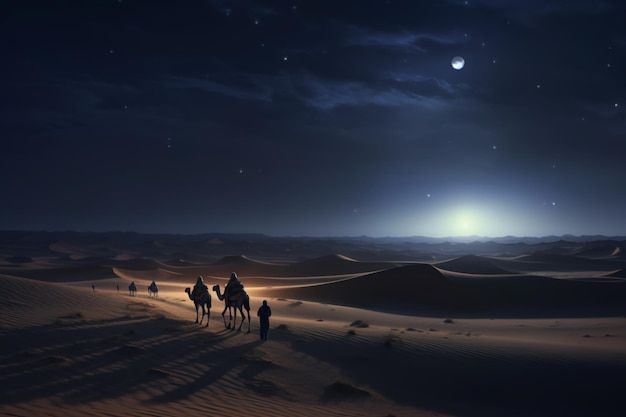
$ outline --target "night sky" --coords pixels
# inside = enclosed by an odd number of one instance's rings
[[[0,70],[0,229],[95,230],[131,230],[149,232],[259,232],[276,235],[472,235],[625,234],[626,222],[626,1],[479,0],[459,1],[199,1],[18,1],[2,1],[0,20],[2,63]],[[458,71],[450,65],[455,56],[463,57],[466,65]]]

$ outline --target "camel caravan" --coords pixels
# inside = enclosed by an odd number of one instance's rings
[[[224,302],[225,307],[221,314],[224,322],[225,328],[241,330],[246,319],[248,323],[247,333],[250,333],[251,324],[250,307],[250,299],[236,273],[233,272],[222,293],[221,289],[219,285],[215,285],[211,288],[216,294],[218,299]],[[211,296],[207,285],[205,284],[202,276],[199,275],[193,289],[187,288],[184,290],[190,299],[194,304],[196,312],[196,318],[195,323],[202,324],[206,316],[206,327],[209,326],[211,303]],[[148,287],[148,294],[149,298],[158,298],[159,289],[154,279]],[[137,286],[133,280],[128,287],[129,296],[136,296],[137,290]],[[239,311],[242,320],[237,328],[237,312]],[[225,314],[228,310],[229,321],[227,323]],[[200,317],[200,309],[203,313]]]
[[[246,318],[246,313],[242,310],[246,309],[247,314],[248,328],[246,333],[250,333],[251,320],[250,313],[250,299],[236,273],[233,271],[223,293],[222,293],[219,285],[215,285],[211,288],[216,294],[220,301],[224,301],[225,307],[221,314],[224,322],[225,328],[235,330],[237,319],[237,311],[239,311],[241,316],[241,321],[237,330],[240,331]],[[204,282],[202,276],[199,276],[192,290],[186,287],[185,291],[194,304],[196,311],[196,323],[202,324],[205,316],[207,317],[206,327],[209,326],[211,299],[207,286]],[[199,308],[202,308],[202,317],[199,318]],[[225,315],[228,310],[229,319],[227,323]]]

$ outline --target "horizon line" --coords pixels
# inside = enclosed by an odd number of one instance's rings
[[[0,229],[0,233],[76,233],[95,234],[120,233],[118,234],[130,233],[142,235],[161,235],[184,236],[221,235],[256,235],[277,238],[297,238],[338,239],[362,238],[377,239],[434,239],[438,240],[455,239],[538,239],[561,238],[567,237],[576,238],[595,237],[593,238],[626,239],[626,233],[622,234],[613,234],[609,235],[601,233],[589,234],[574,234],[568,233],[560,234],[538,235],[501,235],[497,236],[479,235],[458,235],[440,236],[418,235],[382,235],[376,236],[364,234],[356,235],[308,235],[304,234],[300,235],[292,234],[271,234],[260,232],[200,232],[196,233],[182,232],[150,232],[131,230],[125,230],[117,229],[101,231],[68,229],[64,230],[30,229]]]

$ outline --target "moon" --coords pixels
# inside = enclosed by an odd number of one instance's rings
[[[460,70],[464,67],[465,61],[463,57],[457,56],[453,58],[451,62],[451,66],[456,70]]]

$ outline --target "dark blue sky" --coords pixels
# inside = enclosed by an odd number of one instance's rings
[[[626,4],[618,1],[293,1],[107,1],[6,1],[0,10],[0,43],[4,54],[0,71],[0,143],[1,229],[127,230],[188,233],[222,231],[302,235],[521,235],[626,233],[626,76]],[[458,72],[449,65],[453,56],[464,56],[466,66]]]

